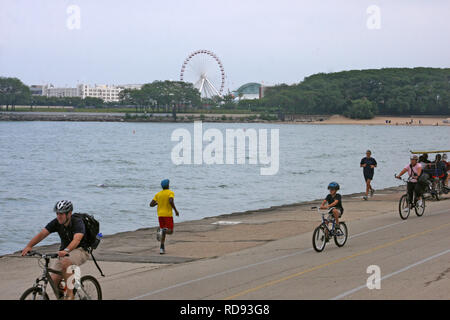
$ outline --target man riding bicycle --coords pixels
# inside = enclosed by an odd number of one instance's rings
[[[51,233],[58,232],[61,241],[61,245],[58,254],[58,259],[53,267],[54,270],[61,271],[65,281],[67,284],[72,273],[67,273],[68,268],[72,265],[80,266],[88,260],[87,241],[84,236],[86,233],[85,225],[82,219],[74,216],[72,216],[73,206],[71,202],[67,200],[61,200],[56,203],[54,207],[54,212],[56,212],[56,218],[49,222],[42,231],[32,239],[22,251],[22,257],[32,250],[32,248],[43,240]],[[57,286],[62,279],[60,275],[55,274],[51,274],[52,279]],[[74,299],[73,289],[67,288],[67,299]]]
[[[402,170],[398,176],[396,175],[394,176],[398,179],[401,179],[401,176],[408,171],[409,177],[407,184],[407,190],[409,201],[411,208],[415,205],[417,201],[419,201],[422,194],[422,188],[418,182],[418,178],[422,175],[422,167],[420,163],[417,163],[419,159],[417,155],[412,155],[410,159],[410,163]]]

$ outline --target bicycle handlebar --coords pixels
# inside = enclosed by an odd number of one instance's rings
[[[324,212],[330,213],[331,213],[331,212],[334,208],[335,207],[324,209],[319,208],[321,207],[314,206],[310,208],[313,210],[316,210],[316,208],[318,212],[324,214],[326,213]]]
[[[405,178],[398,176],[395,174],[394,173],[394,177],[397,179],[401,180],[406,183],[409,182],[409,178]]]
[[[59,257],[58,253],[49,253],[51,254],[42,253],[35,251],[31,251],[26,254],[28,256],[36,256],[36,255],[41,257],[42,258],[53,258],[51,259],[57,258]],[[66,256],[69,256],[69,254],[66,254]]]

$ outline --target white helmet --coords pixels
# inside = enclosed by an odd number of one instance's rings
[[[58,201],[55,205],[53,211],[59,213],[68,213],[72,211],[73,211],[73,206],[71,202],[72,201],[64,200],[60,200],[62,201]]]

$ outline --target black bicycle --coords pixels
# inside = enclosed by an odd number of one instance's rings
[[[39,256],[38,263],[43,270],[42,276],[36,279],[35,285],[24,292],[20,298],[20,300],[49,300],[49,297],[47,293],[47,286],[49,283],[57,299],[64,299],[67,286],[62,279],[59,286],[54,283],[50,275],[52,273],[62,276],[62,272],[49,268],[50,259],[58,258],[58,253],[48,254],[44,254],[34,251],[30,251],[26,256]],[[75,280],[73,292],[76,300],[102,300],[102,293],[100,285],[96,278],[87,274],[78,280],[75,276]]]
[[[402,220],[406,220],[409,216],[410,215],[410,211],[414,208],[416,215],[420,217],[424,214],[425,210],[425,199],[423,196],[418,200],[414,199],[411,202],[408,193],[407,193],[403,195],[402,195],[399,201],[399,214]],[[401,178],[406,184],[408,181],[408,179]],[[395,177],[397,178],[396,174]]]
[[[327,242],[329,242],[330,238],[333,237],[335,244],[339,247],[344,246],[347,240],[348,236],[348,230],[345,222],[339,222],[340,229],[336,229],[336,221],[332,212],[334,208],[330,208],[326,210],[322,210],[317,207],[313,207],[310,209],[317,209],[320,214],[321,212],[322,219],[322,223],[314,230],[313,235],[312,241],[313,247],[315,251],[319,252],[323,251]],[[331,228],[328,227],[331,223]]]

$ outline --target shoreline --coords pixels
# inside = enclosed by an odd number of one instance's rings
[[[340,115],[297,115],[297,118],[283,121],[255,119],[257,115],[241,114],[229,114],[225,113],[221,114],[208,113],[202,114],[177,113],[177,120],[175,121],[170,113],[141,114],[129,113],[110,113],[80,112],[42,112],[0,111],[0,121],[58,121],[81,122],[136,122],[140,123],[144,122],[157,123],[190,123],[200,120],[204,122],[227,123],[258,123],[281,124],[347,125],[372,125],[395,126],[450,126],[450,118],[447,116],[419,116],[413,115],[408,117],[404,116],[377,116],[372,119],[362,120],[351,119]]]
[[[210,216],[199,219],[182,221],[183,222],[175,222],[175,226],[174,235],[181,232],[188,233],[195,232],[195,228],[199,232],[207,230],[211,231],[223,227],[238,226],[246,223],[233,221],[235,218],[244,219],[255,217],[259,215],[270,215],[275,214],[279,211],[294,210],[298,209],[311,211],[311,205],[317,206],[323,199],[322,198],[313,200],[296,202],[288,204],[272,206],[258,209],[234,212],[214,216]],[[107,253],[102,253],[102,244],[106,241],[123,238],[139,239],[144,234],[155,242],[154,237],[156,233],[157,226],[151,227],[144,227],[133,230],[123,231],[103,236],[101,246],[95,251],[97,260],[104,261],[123,261],[123,260],[113,254],[114,247],[108,246],[111,252]],[[140,259],[136,258],[124,259],[127,262],[175,263],[192,261],[188,257],[171,258],[167,259],[168,256],[154,256],[150,259]],[[377,190],[375,196],[396,193],[404,190],[405,185],[399,185]],[[344,203],[355,199],[361,200],[365,192],[358,192],[360,193],[342,194]],[[47,252],[57,250],[59,243],[44,245],[38,245],[34,249],[42,249]],[[0,259],[6,257],[17,256],[20,252],[20,250],[14,252],[0,255]],[[370,200],[363,203],[370,203]],[[101,253],[97,257],[97,252]],[[117,253],[121,254],[120,249]],[[170,245],[170,237],[168,242]],[[315,210],[313,212],[317,214]]]

